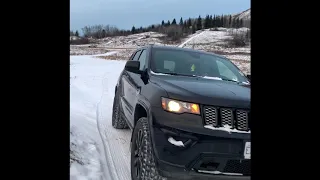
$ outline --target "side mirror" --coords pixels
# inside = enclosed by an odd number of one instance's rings
[[[127,61],[125,66],[125,70],[130,72],[139,74],[142,72],[139,70],[140,66],[140,62],[138,61],[134,61],[131,60]]]
[[[248,73],[247,77],[251,82],[251,75],[249,74]]]

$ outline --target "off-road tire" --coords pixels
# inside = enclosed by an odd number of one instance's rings
[[[159,174],[155,164],[155,160],[149,132],[149,127],[147,118],[143,117],[138,120],[138,121],[134,129],[132,142],[131,143],[131,176],[132,180],[167,180],[167,178],[163,177]],[[137,177],[136,173],[135,162],[137,156],[136,155],[135,150],[136,152],[139,148],[137,144],[138,137],[140,132],[140,141],[141,139],[140,148],[140,153],[141,160],[140,173],[140,177]]]
[[[112,120],[112,126],[117,129],[127,129],[128,127],[127,123],[123,117],[121,116],[123,116],[121,112],[120,103],[119,105],[120,101],[119,94],[118,92],[117,94],[118,90],[115,95],[113,103],[113,107]]]

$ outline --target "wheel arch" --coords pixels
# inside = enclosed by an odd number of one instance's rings
[[[151,131],[150,132],[152,131],[151,124],[152,126],[152,116],[150,104],[144,97],[140,96],[139,100],[138,100],[136,105],[135,107],[134,114],[133,129],[134,129],[138,120],[142,117],[146,117],[148,119],[149,123],[148,123],[150,127],[149,127]],[[132,129],[132,133],[131,140],[132,142],[133,131]]]

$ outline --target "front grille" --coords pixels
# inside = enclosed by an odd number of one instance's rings
[[[239,110],[236,112],[237,116],[237,128],[240,130],[247,130],[248,128],[248,112]]]
[[[230,173],[240,173],[246,176],[252,175],[251,174],[251,161],[249,160],[229,160],[226,164],[225,168],[224,168],[223,172]]]
[[[217,124],[217,109],[213,107],[205,107],[204,110],[205,113],[204,114],[205,124],[207,125],[211,125],[216,126]]]
[[[246,131],[250,130],[250,112],[245,110],[235,110],[228,108],[221,108],[210,106],[204,106],[204,124],[206,125],[210,125],[214,127],[225,127],[227,126],[231,128],[235,128],[238,130],[242,131]]]
[[[233,117],[233,113],[231,109],[223,109],[219,110],[221,111],[221,125],[224,126],[229,125],[227,126],[233,127],[233,122],[234,118]]]

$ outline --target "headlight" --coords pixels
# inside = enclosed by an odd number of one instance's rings
[[[162,108],[167,111],[177,113],[185,113],[200,114],[200,109],[198,104],[184,102],[170,99],[166,98],[161,98],[162,104]]]

